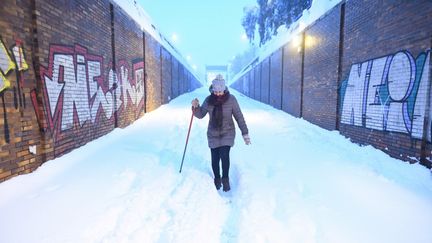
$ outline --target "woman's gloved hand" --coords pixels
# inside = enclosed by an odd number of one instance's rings
[[[244,141],[246,145],[250,145],[251,143],[250,138],[248,134],[244,134],[243,137]]]
[[[192,100],[191,104],[193,108],[195,108],[199,107],[199,100],[196,98]]]

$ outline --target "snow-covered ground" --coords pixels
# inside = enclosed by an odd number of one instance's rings
[[[238,99],[249,127],[252,145],[246,146],[239,135],[231,152],[231,172],[232,191],[228,193],[218,192],[214,188],[206,137],[207,117],[202,120],[194,119],[182,173],[178,173],[191,114],[190,101],[196,96],[202,101],[208,94],[207,88],[201,88],[191,93],[183,95],[145,116],[126,129],[118,129],[60,158],[46,163],[33,173],[17,177],[0,184],[0,242],[8,243],[23,242],[188,242],[256,242],[385,243],[432,243],[432,178],[430,170],[418,165],[412,165],[392,158],[378,150],[353,144],[335,131],[331,132],[233,92]]]

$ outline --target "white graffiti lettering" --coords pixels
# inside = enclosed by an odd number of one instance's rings
[[[398,52],[392,59],[388,72],[388,90],[391,101],[389,104],[387,119],[388,123],[387,124],[387,131],[393,131],[405,133],[411,131],[410,120],[408,116],[408,110],[405,108],[408,96],[411,94],[415,79],[415,62],[413,57],[407,52]]]
[[[366,107],[366,127],[374,129],[383,130],[385,129],[385,123],[384,123],[386,115],[386,108],[385,104],[388,103],[388,100],[382,100],[381,89],[385,83],[385,79],[386,75],[385,70],[387,70],[387,66],[391,59],[392,58],[386,57],[377,59],[370,63],[371,69],[369,75],[369,82],[367,96],[365,104],[369,104]]]
[[[370,71],[371,62],[364,62],[366,63],[352,65],[345,94],[343,103],[342,116],[341,122],[347,124],[359,126],[362,126],[362,119],[364,112],[364,107],[362,106],[366,103],[363,100],[366,85],[367,81],[367,77],[370,75]]]
[[[16,67],[14,62],[12,60],[2,40],[0,40],[0,92],[10,87],[10,81],[3,75],[5,75]]]
[[[143,75],[143,69],[139,69],[135,71],[135,84],[133,84],[129,79],[128,81],[129,75],[129,71],[127,67],[125,66],[121,66],[120,69],[120,78],[121,78],[120,82],[122,86],[124,100],[123,101],[126,107],[127,105],[128,107],[128,99],[130,99],[133,105],[137,105],[144,97]]]
[[[417,61],[408,51],[402,51],[395,54],[352,65],[346,85],[345,93],[343,97],[343,102],[341,118],[341,123],[358,126],[362,126],[376,130],[409,133],[415,138],[422,138],[424,127],[423,123],[426,109],[426,103],[431,100],[428,96],[430,96],[430,81],[429,74],[430,52],[429,51],[418,56]],[[431,140],[430,130],[431,122],[429,119],[426,127],[429,141]]]
[[[429,104],[426,103],[428,94],[430,98],[430,75],[429,70],[430,64],[431,54],[432,53],[428,52],[426,59],[422,68],[423,69],[422,76],[420,80],[419,86],[417,94],[413,113],[412,132],[412,136],[416,138],[422,138],[425,127],[424,126],[424,121],[426,113],[426,108],[428,104],[431,109],[432,107],[432,99],[429,99]],[[427,135],[427,139],[430,143],[431,139],[431,127],[432,111],[429,115],[429,119],[428,124],[426,128]]]
[[[59,46],[52,46],[50,49],[50,57],[49,68],[41,68],[42,77],[45,82],[47,104],[49,104],[49,111],[50,126],[54,128],[54,124],[60,124],[61,131],[73,128],[75,124],[82,127],[87,122],[96,123],[100,114],[104,114],[107,119],[112,119],[114,111],[118,111],[124,106],[128,106],[128,97],[131,98],[131,105],[136,105],[144,98],[143,68],[134,70],[136,79],[134,84],[128,79],[129,71],[124,65],[119,66],[120,74],[120,80],[117,76],[113,69],[109,70],[108,75],[108,85],[103,83],[102,61],[102,57],[87,54],[87,50],[80,46],[75,46],[75,50],[69,47]],[[121,85],[117,88],[113,88],[119,79]],[[140,66],[145,66],[141,61]],[[61,113],[61,122],[59,117]]]

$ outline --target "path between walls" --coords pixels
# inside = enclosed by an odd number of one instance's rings
[[[426,227],[432,223],[432,180],[426,168],[396,160],[371,147],[359,147],[336,132],[330,132],[232,91],[239,101],[250,131],[252,146],[244,145],[238,129],[235,144],[231,151],[231,172],[232,191],[228,193],[217,192],[214,187],[206,136],[208,118],[194,119],[182,173],[178,173],[190,118],[190,101],[196,96],[202,102],[209,93],[205,87],[191,93],[185,94],[149,113],[126,129],[118,129],[60,158],[46,163],[33,173],[17,177],[0,184],[0,242],[377,242],[432,242]]]

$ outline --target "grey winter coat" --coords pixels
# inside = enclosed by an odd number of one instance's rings
[[[235,137],[235,126],[232,117],[234,117],[241,131],[242,135],[248,134],[248,129],[238,103],[236,99],[232,94],[228,94],[229,96],[225,103],[222,104],[222,112],[223,116],[221,128],[215,128],[211,126],[211,123],[214,106],[209,103],[209,95],[205,100],[202,105],[194,109],[194,116],[200,119],[202,119],[208,112],[210,117],[209,121],[207,133],[208,141],[208,146],[211,148],[216,148],[222,146],[233,146]]]

